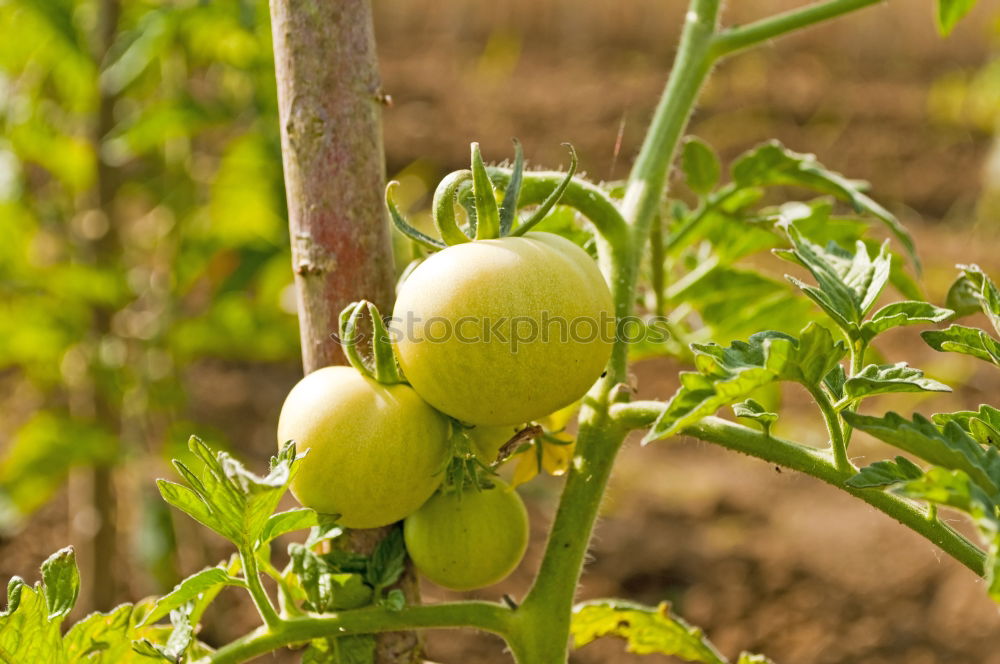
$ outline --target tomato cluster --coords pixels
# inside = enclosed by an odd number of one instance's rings
[[[325,367],[305,377],[291,390],[282,409],[278,429],[279,444],[291,440],[308,453],[291,485],[294,496],[305,506],[339,516],[339,523],[352,528],[372,528],[404,520],[405,543],[418,571],[437,584],[464,591],[496,583],[508,575],[522,558],[528,541],[528,516],[517,492],[496,477],[491,468],[520,427],[577,401],[600,375],[610,355],[614,331],[613,304],[607,284],[592,258],[576,244],[556,234],[526,231],[533,221],[513,225],[514,207],[507,207],[501,220],[491,182],[487,196],[482,196],[484,170],[474,145],[475,197],[479,231],[472,237],[455,227],[439,227],[451,246],[434,242],[435,250],[401,284],[393,313],[392,344],[375,309],[370,307],[375,327],[373,353],[383,370],[373,372],[352,346],[347,354],[353,367]],[[482,231],[491,214],[500,220],[492,233]],[[449,469],[458,461],[474,472],[453,474]],[[446,179],[452,197],[462,177]],[[402,222],[390,200],[390,209],[398,224]]]

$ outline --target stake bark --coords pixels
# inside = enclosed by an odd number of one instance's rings
[[[307,373],[328,365],[346,363],[341,347],[332,336],[337,330],[339,314],[347,304],[364,298],[375,303],[384,313],[392,309],[395,276],[388,221],[384,206],[385,169],[380,117],[383,101],[378,70],[370,0],[319,2],[312,0],[271,0],[271,11],[284,172],[304,369]],[[376,664],[402,664],[419,660],[420,643],[415,632],[396,632],[378,635]],[[369,553],[391,528],[350,532],[344,545],[358,552]],[[415,575],[410,567],[401,583],[409,603],[418,603],[419,595]]]

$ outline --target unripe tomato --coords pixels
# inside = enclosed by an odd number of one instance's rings
[[[455,244],[432,255],[416,268],[400,287],[392,322],[399,362],[410,384],[430,405],[455,418],[474,425],[513,425],[539,418],[568,405],[583,395],[603,371],[611,351],[615,327],[612,296],[596,264],[581,248],[564,238],[550,233],[532,232],[522,236]]]
[[[470,590],[494,584],[508,576],[517,566],[525,553],[529,536],[527,512],[521,499],[515,490],[496,478],[491,478],[495,486],[489,489],[438,493],[404,521],[404,537],[407,549],[418,570],[437,585],[456,590]]]
[[[501,447],[511,440],[517,433],[519,428],[515,426],[487,427],[478,426],[467,430],[467,434],[470,440],[472,451],[483,464],[490,465],[496,461]]]
[[[362,375],[351,367],[335,366],[320,369],[308,375],[295,385],[284,402],[278,424],[278,445],[294,439],[299,452],[309,449],[291,484],[291,491],[301,504],[323,513],[340,514],[339,523],[349,528],[374,528],[401,520],[419,508],[434,492],[443,480],[442,469],[449,453],[449,422],[421,399],[413,389],[404,384],[384,385]]]

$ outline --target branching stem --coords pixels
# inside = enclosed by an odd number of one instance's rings
[[[825,451],[765,434],[759,431],[716,417],[707,417],[684,430],[684,434],[794,470],[808,474],[832,485],[862,500],[928,539],[978,575],[985,574],[985,552],[940,520],[929,518],[929,513],[911,502],[879,489],[858,489],[845,484],[855,471],[838,468],[831,455]],[[627,428],[645,428],[654,422],[665,406],[661,401],[639,401],[625,404],[616,404],[611,407],[611,414],[614,421]]]

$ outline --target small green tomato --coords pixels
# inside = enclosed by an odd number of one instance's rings
[[[519,564],[526,550],[529,536],[528,519],[525,506],[515,490],[496,478],[490,478],[495,487],[479,491],[439,492],[404,521],[404,536],[407,549],[419,572],[438,585],[455,590],[470,590],[492,585],[506,578]]]

